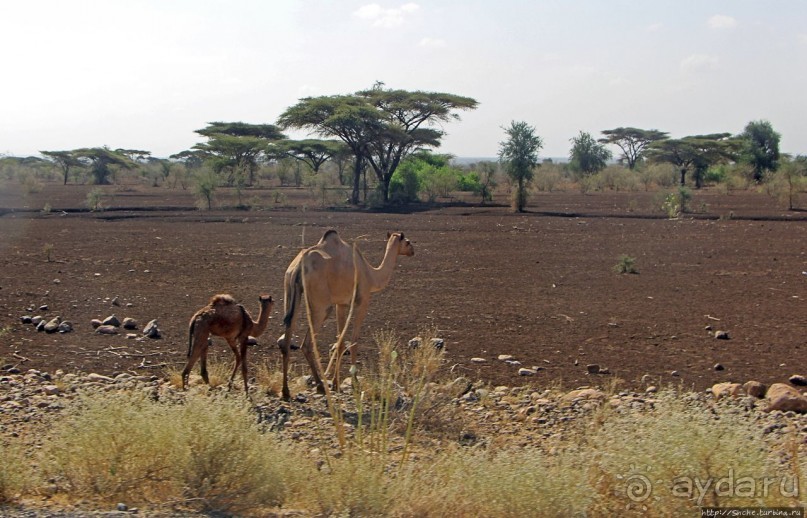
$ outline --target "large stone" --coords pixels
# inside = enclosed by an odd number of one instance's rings
[[[742,393],[742,387],[739,383],[723,382],[714,385],[711,389],[712,393],[717,400],[724,397],[730,397],[734,398],[739,397]]]
[[[767,389],[766,385],[765,385],[758,381],[750,380],[743,385],[743,388],[748,395],[755,397],[760,399],[764,397]]]
[[[788,385],[781,383],[775,383],[767,390],[766,399],[768,403],[767,411],[780,411],[785,412],[790,411],[802,413],[807,413],[807,398],[796,389]]]

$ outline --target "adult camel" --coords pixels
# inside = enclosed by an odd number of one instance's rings
[[[410,241],[401,233],[388,233],[385,254],[379,267],[372,266],[358,249],[342,240],[336,231],[332,229],[326,232],[317,244],[301,251],[290,264],[284,278],[285,333],[277,340],[282,354],[283,382],[283,398],[287,400],[291,397],[288,386],[289,351],[296,318],[301,308],[307,305],[309,314],[309,327],[301,347],[312,372],[318,392],[326,392],[320,373],[321,367],[312,345],[311,332],[318,332],[334,307],[336,307],[337,333],[341,336],[345,327],[350,308],[353,301],[353,325],[351,337],[351,362],[356,363],[356,344],[361,326],[368,310],[371,295],[384,289],[388,284],[395,270],[398,256],[414,256],[414,249]],[[336,364],[333,381],[334,390],[339,390],[339,360],[344,351],[344,340],[337,341]]]

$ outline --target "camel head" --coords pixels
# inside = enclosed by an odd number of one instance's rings
[[[403,232],[399,232],[395,233],[388,233],[387,236],[388,240],[398,239],[398,255],[409,256],[414,256],[414,248],[410,241],[404,237]]]

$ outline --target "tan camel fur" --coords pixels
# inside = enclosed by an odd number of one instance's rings
[[[335,305],[337,322],[337,334],[342,335],[353,299],[353,319],[351,339],[351,362],[356,363],[356,344],[361,326],[368,310],[371,295],[384,289],[388,284],[395,270],[398,256],[414,256],[414,248],[403,233],[388,234],[384,258],[378,267],[373,267],[359,251],[341,239],[334,229],[326,232],[317,244],[300,252],[291,263],[286,271],[284,280],[285,332],[277,341],[282,353],[283,373],[283,398],[288,400],[290,396],[288,382],[289,351],[296,318],[302,308],[307,305],[309,309],[310,324],[301,347],[312,372],[318,391],[324,392],[320,364],[311,343],[311,332],[318,332]],[[336,353],[337,363],[344,351],[344,341],[339,339]],[[339,367],[334,372],[333,386],[336,391],[339,385]]]
[[[266,330],[273,303],[272,296],[264,295],[259,296],[260,310],[257,321],[253,321],[246,309],[229,295],[219,294],[212,297],[207,305],[199,310],[191,317],[189,325],[189,338],[188,361],[182,373],[182,387],[184,391],[191,370],[197,360],[201,359],[201,375],[205,383],[210,384],[207,369],[207,354],[210,335],[224,337],[235,356],[235,365],[228,384],[230,390],[240,364],[245,390],[248,396],[248,385],[246,355],[249,336],[257,338]]]

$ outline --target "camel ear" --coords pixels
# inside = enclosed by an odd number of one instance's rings
[[[403,232],[400,232],[400,238],[403,242],[405,239],[405,237]]]
[[[389,232],[387,232],[387,238],[388,240],[391,236],[391,233]]]

